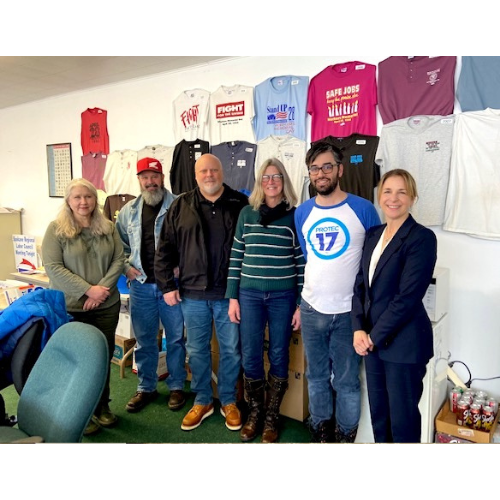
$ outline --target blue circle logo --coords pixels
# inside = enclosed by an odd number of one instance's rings
[[[333,218],[325,218],[316,222],[309,230],[307,236],[307,240],[313,252],[319,259],[330,260],[340,257],[347,249],[350,242],[350,236],[347,228],[340,220]],[[339,250],[339,245],[343,239],[344,242]]]

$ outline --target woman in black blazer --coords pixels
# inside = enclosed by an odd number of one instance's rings
[[[351,314],[354,333],[353,345],[357,353],[365,357],[368,394],[375,442],[420,442],[421,430],[421,417],[418,406],[422,393],[426,366],[433,353],[433,335],[432,326],[424,307],[422,300],[431,281],[437,255],[437,243],[435,234],[429,229],[417,223],[410,214],[410,210],[417,197],[416,183],[410,173],[399,168],[385,173],[378,186],[378,201],[385,218],[386,224],[372,228],[367,232],[359,271],[355,283]]]

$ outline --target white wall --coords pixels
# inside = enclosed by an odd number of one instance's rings
[[[180,71],[103,87],[15,107],[0,111],[0,206],[24,209],[23,222],[24,234],[35,235],[40,242],[47,224],[54,218],[62,200],[48,197],[46,144],[68,142],[72,144],[74,178],[81,176],[81,147],[80,142],[81,112],[90,107],[100,107],[108,110],[108,127],[111,151],[123,149],[140,149],[147,145],[159,144],[175,146],[171,120],[172,102],[182,90],[199,87],[212,92],[221,85],[241,84],[254,86],[269,77],[289,74],[313,76],[330,64],[354,60],[377,64],[388,56],[320,56],[316,57],[241,57]],[[500,242],[487,241],[444,231],[440,228],[433,228],[438,236],[438,266],[450,268],[450,309],[451,359],[460,360],[467,364],[474,378],[487,378],[500,375],[500,266],[498,262],[500,254]],[[472,384],[500,397],[500,380],[476,382]],[[455,370],[464,381],[469,377],[466,370],[456,363]],[[382,123],[379,116],[379,134]],[[457,75],[460,69],[459,57]],[[457,102],[456,111],[460,110]]]

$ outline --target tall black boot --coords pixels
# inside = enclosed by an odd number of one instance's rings
[[[264,380],[254,380],[244,377],[244,391],[248,409],[248,417],[240,432],[240,437],[241,441],[246,442],[253,440],[262,428],[264,413],[264,404],[265,384]]]
[[[341,431],[341,430],[337,425],[335,429],[335,442],[340,443],[354,443],[357,435],[357,430],[358,428],[356,427],[347,433],[347,434]]]
[[[262,443],[274,443],[278,438],[278,432],[279,414],[280,406],[288,386],[288,378],[278,378],[269,373],[268,377],[267,390],[267,405],[262,438]]]

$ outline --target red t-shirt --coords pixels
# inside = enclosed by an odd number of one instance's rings
[[[107,129],[107,111],[99,108],[89,108],[80,114],[82,119],[81,138],[81,143],[84,156],[89,153],[99,153],[109,154],[109,137]]]

